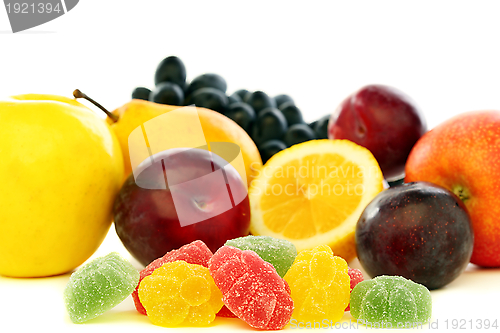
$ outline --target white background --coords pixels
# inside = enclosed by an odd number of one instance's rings
[[[500,109],[500,2],[492,1],[344,1],[247,1],[156,1],[82,0],[71,12],[53,21],[19,34],[11,34],[5,9],[0,8],[0,96],[26,93],[49,93],[70,96],[74,88],[79,88],[108,108],[113,109],[127,102],[134,87],[142,85],[152,88],[156,64],[167,55],[178,55],[186,65],[189,79],[206,72],[217,72],[227,80],[229,92],[242,88],[265,91],[271,95],[289,93],[302,110],[307,121],[312,121],[333,111],[346,96],[366,84],[379,83],[397,87],[412,97],[422,109],[431,128],[455,114],[477,109]],[[55,331],[160,330],[135,312],[130,298],[116,309],[87,325],[71,325],[66,315],[60,294],[69,276],[46,279],[30,280],[0,278],[0,331],[17,328],[27,332],[49,327]],[[432,292],[434,303],[433,321],[439,320],[439,328],[445,328],[445,319],[467,319],[500,319],[496,306],[500,293],[500,270],[480,270],[471,265],[466,273],[442,290]],[[114,249],[129,257],[112,230],[97,255],[103,255]],[[217,319],[216,329],[248,329],[245,325],[235,320]]]

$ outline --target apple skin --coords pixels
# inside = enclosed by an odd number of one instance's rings
[[[393,181],[404,177],[405,162],[413,146],[417,141],[427,130],[426,122],[422,113],[411,99],[402,92],[392,87],[381,85],[368,85],[349,96],[342,102],[331,116],[328,126],[328,138],[333,139],[348,139],[370,150],[377,160],[386,179]]]
[[[475,237],[474,246],[471,262],[480,266],[489,267],[500,267],[500,111],[493,111],[476,111],[464,113],[456,116],[439,125],[424,135],[416,144],[410,154],[406,166],[406,176],[405,181],[428,181],[442,186],[452,191],[461,198],[468,210],[472,220]]]
[[[428,182],[413,182],[389,188],[376,196],[365,208],[356,226],[355,237],[358,258],[365,271],[372,277],[383,275],[395,275],[402,276],[424,285],[429,289],[439,289],[455,279],[467,268],[472,253],[474,236],[470,217],[461,200],[447,189]]]
[[[156,162],[140,171],[136,182],[133,173],[127,178],[114,203],[114,221],[117,234],[126,248],[141,264],[146,265],[170,251],[196,240],[202,240],[213,253],[228,240],[248,235],[250,222],[250,210],[247,189],[236,169],[216,155],[201,149],[171,149],[154,155]],[[179,222],[178,210],[214,210],[219,211],[229,192],[234,204],[229,210],[197,223],[183,226]],[[225,164],[226,188],[231,190],[226,192],[215,184],[213,179],[207,178],[207,163],[210,168],[209,173],[219,170]],[[182,188],[181,201],[177,201],[175,206],[171,190],[172,184],[181,184],[196,179],[196,186],[191,188]],[[167,188],[160,189],[161,184],[165,188],[165,177],[166,173],[169,175]],[[160,165],[160,173],[156,168],[163,160],[165,173]],[[235,197],[244,198],[241,202],[236,203]],[[179,155],[180,150],[185,151]]]

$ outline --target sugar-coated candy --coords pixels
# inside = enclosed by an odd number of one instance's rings
[[[143,278],[152,274],[154,270],[166,263],[181,260],[191,264],[197,264],[208,268],[208,262],[213,254],[203,241],[197,240],[183,246],[177,250],[173,250],[167,253],[162,257],[157,259],[152,262],[144,269],[140,273],[140,282]],[[138,294],[138,284],[132,295],[136,309],[142,314],[146,315],[146,310],[141,303]]]
[[[305,250],[300,252],[284,278],[289,284],[291,291],[291,295],[295,305],[295,310],[293,314],[293,318],[302,322],[321,322],[325,320],[336,322],[341,319],[349,302],[350,288],[350,279],[348,273],[348,267],[346,261],[340,257],[334,256],[331,248],[325,245],[321,245],[311,250]]]
[[[266,236],[254,236],[250,235],[226,241],[225,245],[232,246],[244,250],[251,250],[255,252],[265,261],[273,265],[280,277],[283,277],[291,266],[297,255],[297,251],[295,245],[287,240]],[[217,315],[224,317],[236,318],[236,317],[225,305]]]
[[[283,277],[291,266],[297,255],[297,251],[295,245],[289,241],[268,236],[251,236],[242,237],[227,241],[224,245],[232,246],[244,250],[251,250],[257,253],[263,260],[272,264],[280,276]]]
[[[424,286],[399,276],[379,276],[371,280],[362,281],[355,286],[351,293],[350,308],[351,306],[350,314],[359,321],[358,322],[377,327],[390,328],[404,327],[408,323],[427,322],[431,318],[432,308],[432,302],[429,290]]]
[[[191,264],[180,260],[172,262],[165,263],[143,279],[140,283],[138,292],[141,303],[145,308],[152,323],[156,325],[169,327],[181,324],[193,326],[201,326],[210,324],[215,318],[216,314],[223,305],[221,292],[217,287],[207,268],[201,265]]]
[[[230,246],[222,246],[209,261],[209,270],[216,284],[222,292],[224,304],[231,312],[251,326],[260,329],[275,330],[283,328],[290,320],[293,310],[293,303],[288,285],[278,274],[273,266],[259,257],[253,250],[243,250]]]
[[[133,292],[139,280],[139,273],[128,261],[124,259],[115,251],[105,256],[97,258],[86,264],[72,274],[64,290],[64,296],[65,304],[71,320],[75,323],[81,323],[87,321],[96,317],[111,309],[120,303]]]
[[[348,274],[350,278],[350,290],[352,293],[353,288],[360,282],[364,280],[364,278],[361,271],[358,269],[354,269],[349,267],[348,270]],[[350,306],[349,304],[345,310],[346,311],[350,311]]]
[[[236,318],[238,317],[234,314],[224,305],[221,309],[217,314],[218,316],[230,318]]]

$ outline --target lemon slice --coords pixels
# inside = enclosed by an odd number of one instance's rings
[[[314,140],[295,145],[274,155],[259,172],[253,181],[249,191],[251,210],[251,233],[255,235],[265,235],[288,240],[296,246],[298,251],[310,249],[322,244],[329,245],[336,254],[348,261],[356,256],[354,239],[355,227],[360,215],[369,202],[383,189],[383,175],[377,162],[369,150],[347,140]]]

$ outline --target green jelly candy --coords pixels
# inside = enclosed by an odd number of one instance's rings
[[[132,293],[139,283],[139,273],[128,261],[124,259],[115,251],[105,256],[98,258],[86,264],[72,274],[64,291],[65,304],[71,320],[75,323],[81,323],[87,321],[96,317],[111,309],[120,303]]]
[[[361,323],[371,327],[380,328],[405,328],[418,326],[430,321],[432,310],[432,302],[429,290],[424,286],[399,276],[380,276],[370,280],[366,280],[358,283],[353,289],[351,293],[350,304],[350,314]]]
[[[280,277],[284,277],[284,276],[293,263],[297,254],[297,250],[293,243],[283,239],[274,238],[269,236],[246,236],[230,240],[228,240],[224,245],[235,247],[242,250],[251,250],[255,252],[265,261],[273,265]]]

